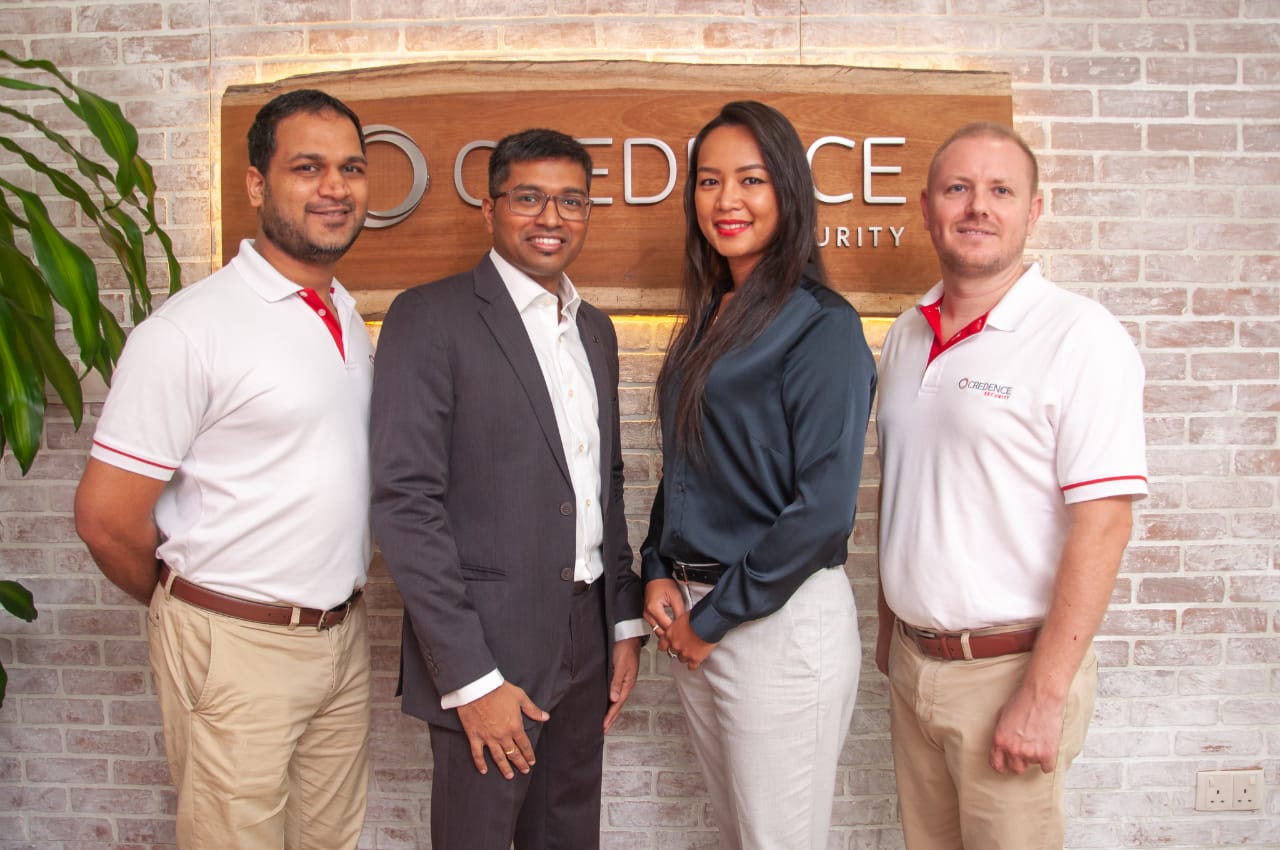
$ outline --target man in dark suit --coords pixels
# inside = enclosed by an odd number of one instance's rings
[[[537,850],[598,848],[603,739],[635,682],[643,624],[641,592],[626,539],[617,393],[618,365],[616,335],[608,316],[581,300],[564,271],[582,249],[590,212],[591,159],[579,142],[551,130],[528,130],[500,140],[489,162],[489,196],[481,206],[494,248],[474,270],[406,291],[394,300],[381,330],[375,367],[371,446],[374,530],[405,605],[401,658],[403,710],[428,722],[433,755],[432,842],[436,850]]]

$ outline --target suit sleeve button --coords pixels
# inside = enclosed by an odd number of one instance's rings
[[[561,569],[560,575],[561,579],[565,581],[570,581],[573,577],[573,569],[568,567]]]
[[[573,511],[573,505],[569,502],[565,502],[560,505],[559,510],[561,515],[566,517],[571,515]]]

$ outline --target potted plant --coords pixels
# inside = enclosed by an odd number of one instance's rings
[[[0,131],[0,147],[28,169],[36,190],[14,181],[12,170],[0,171],[0,455],[8,446],[26,475],[37,454],[45,416],[47,383],[66,407],[76,428],[82,423],[83,403],[80,382],[90,371],[97,371],[108,383],[125,341],[124,333],[111,311],[100,300],[96,266],[86,251],[58,227],[41,197],[55,194],[71,202],[125,272],[132,320],[139,321],[152,309],[145,248],[150,235],[165,257],[169,293],[180,288],[180,271],[170,240],[156,221],[154,180],[150,166],[138,153],[138,133],[117,104],[76,85],[49,61],[20,59],[0,49],[0,63],[20,72],[14,76],[0,74],[0,88],[32,94],[31,102],[60,101],[98,143],[106,157],[84,154],[70,139],[33,114],[18,107],[16,97],[0,100],[0,111],[19,132]],[[0,606],[28,622],[37,616],[30,592],[16,581],[0,580]],[[67,311],[80,365],[76,366],[60,348],[55,335],[54,303]],[[37,149],[50,143],[62,154],[51,163]],[[0,705],[8,678],[0,664]]]

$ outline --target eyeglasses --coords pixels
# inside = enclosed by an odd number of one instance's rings
[[[492,195],[494,199],[506,197],[510,212],[515,215],[526,217],[536,217],[542,214],[549,201],[554,200],[558,215],[565,220],[584,221],[589,218],[592,201],[583,195],[549,195],[535,189],[518,189]]]

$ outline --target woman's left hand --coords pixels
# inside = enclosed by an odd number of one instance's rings
[[[689,670],[696,670],[715,648],[717,644],[704,641],[691,628],[689,615],[687,611],[674,619],[664,631],[664,637],[669,649],[669,654],[674,653],[674,658],[685,664]]]

